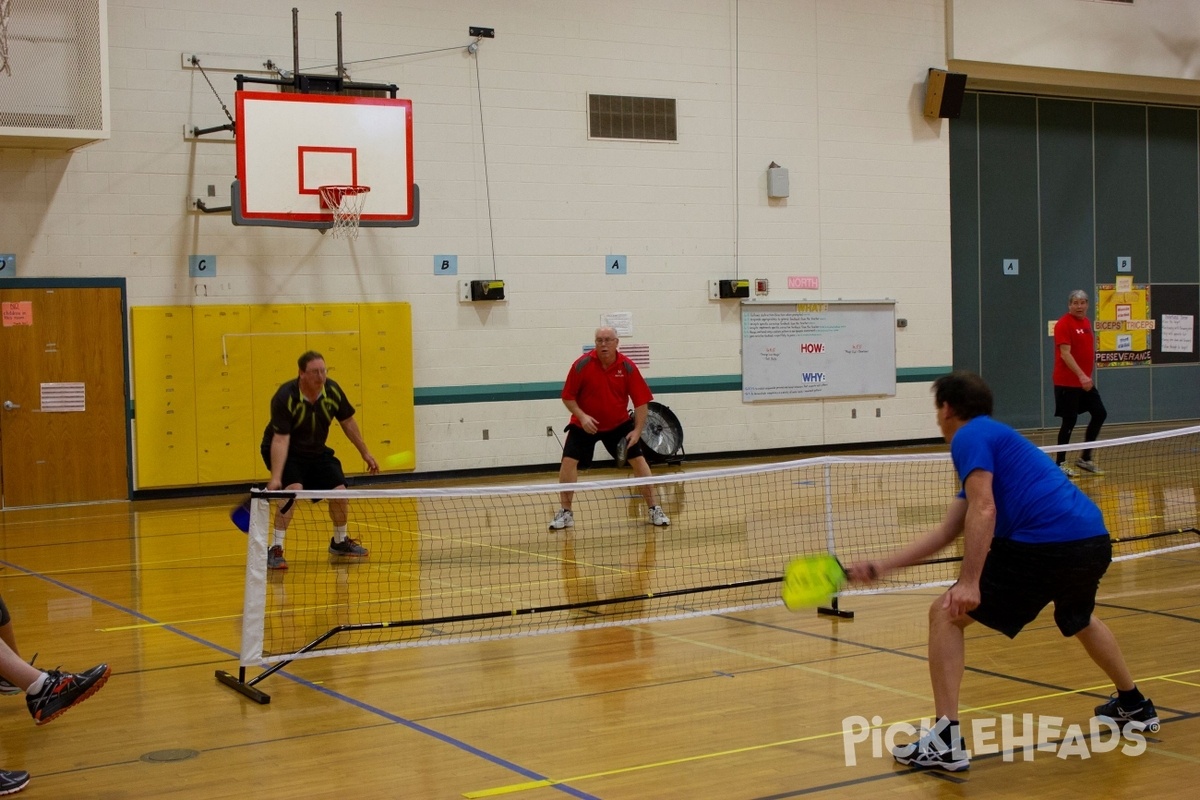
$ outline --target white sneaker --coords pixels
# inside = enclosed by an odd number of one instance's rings
[[[1096,475],[1105,475],[1104,470],[1099,467],[1094,461],[1090,460],[1081,459],[1076,462],[1076,466],[1081,469]]]
[[[550,530],[559,530],[573,526],[574,524],[572,511],[567,509],[560,509],[548,526]]]
[[[939,769],[950,772],[956,772],[968,770],[970,766],[970,758],[961,739],[953,749],[947,746],[937,731],[922,730],[920,739],[916,742],[907,745],[897,746],[892,749],[892,754],[896,762],[904,766],[911,766],[926,769]]]
[[[1063,474],[1069,478],[1074,478],[1078,476],[1078,472],[1064,462],[1058,465]]]
[[[655,526],[669,526],[670,520],[659,505],[655,505],[649,508],[649,522]]]

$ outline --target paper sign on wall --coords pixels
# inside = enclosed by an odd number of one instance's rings
[[[601,314],[601,327],[612,327],[619,338],[625,338],[633,335],[633,329],[632,312],[609,312]]]
[[[32,301],[18,301],[14,302],[3,302],[0,306],[0,315],[3,327],[26,326],[33,326]]]

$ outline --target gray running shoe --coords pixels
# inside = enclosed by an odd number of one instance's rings
[[[328,552],[332,555],[346,557],[366,557],[369,551],[360,545],[359,541],[349,538],[346,539],[340,543],[331,538]]]

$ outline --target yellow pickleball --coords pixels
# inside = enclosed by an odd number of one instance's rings
[[[415,454],[411,451],[404,451],[387,456],[383,461],[383,466],[389,470],[406,470],[415,468]]]

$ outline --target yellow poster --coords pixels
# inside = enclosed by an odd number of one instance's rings
[[[1109,367],[1151,363],[1150,337],[1156,322],[1150,318],[1150,286],[1142,284],[1131,284],[1123,282],[1119,285],[1103,284],[1097,286],[1097,298],[1095,328],[1097,335],[1096,362],[1098,366]]]

